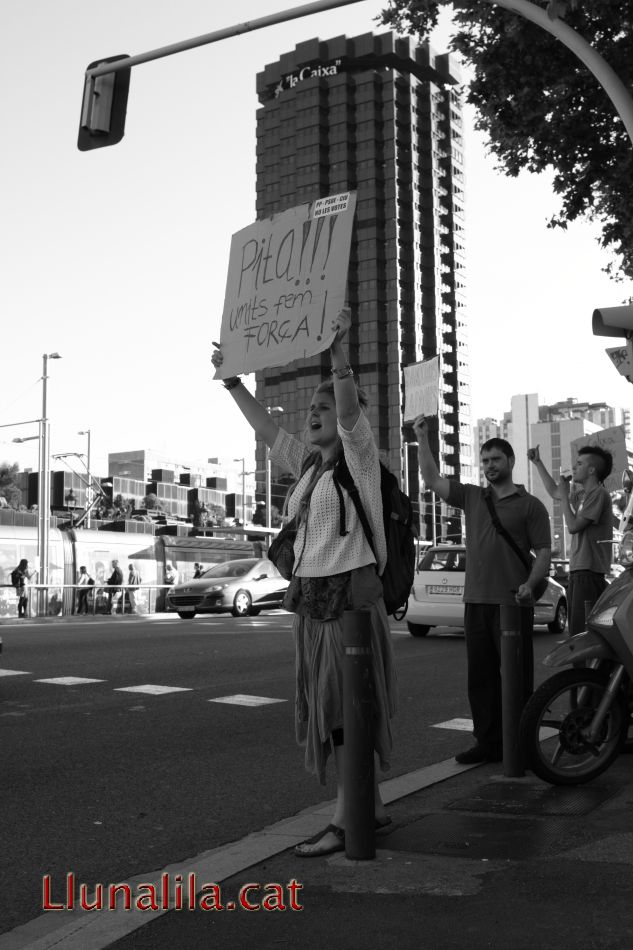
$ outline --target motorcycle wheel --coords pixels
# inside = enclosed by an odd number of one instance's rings
[[[583,731],[589,724],[607,688],[609,677],[600,671],[589,669],[573,669],[560,672],[540,686],[526,704],[521,718],[519,738],[529,768],[542,779],[554,785],[576,785],[590,781],[607,769],[618,755],[628,728],[629,714],[625,698],[618,692],[605,719],[597,742],[590,745],[583,736]]]

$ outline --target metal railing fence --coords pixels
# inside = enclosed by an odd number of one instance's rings
[[[115,587],[107,584],[82,585],[76,584],[48,584],[30,583],[27,587],[27,618],[46,616],[67,616],[84,614],[94,616],[107,614],[117,616],[165,612],[165,592],[173,585],[161,584],[120,585]],[[10,584],[0,584],[0,619],[18,616],[18,595],[14,586]]]

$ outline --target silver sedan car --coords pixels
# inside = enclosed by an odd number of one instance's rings
[[[166,599],[167,609],[176,611],[181,619],[191,619],[198,613],[214,613],[231,612],[235,618],[259,614],[261,610],[281,607],[288,584],[271,561],[265,558],[243,558],[216,564],[206,570],[200,578],[176,585],[168,591]]]

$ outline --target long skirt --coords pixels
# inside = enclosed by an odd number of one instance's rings
[[[344,655],[342,618],[323,621],[300,615],[295,616],[293,629],[296,649],[296,683],[295,724],[297,741],[305,747],[305,768],[324,784],[327,759],[332,747],[332,731],[343,727],[343,661]],[[370,614],[371,633],[370,637],[373,672],[374,700],[374,743],[380,766],[383,771],[389,769],[392,746],[391,720],[396,710],[397,693],[396,676],[388,619],[383,599],[366,606]]]

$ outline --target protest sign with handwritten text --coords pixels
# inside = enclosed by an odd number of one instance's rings
[[[623,472],[628,468],[627,452],[624,427],[619,425],[608,429],[603,429],[571,441],[572,455],[572,462],[575,462],[579,450],[583,447],[597,445],[610,452],[613,457],[613,469],[611,475],[604,481],[604,487],[609,491],[616,491],[621,489],[621,480]]]
[[[232,238],[220,340],[224,363],[216,372],[216,378],[224,378],[268,367],[285,365],[293,360],[310,357],[326,349],[333,340],[332,322],[345,302],[347,276],[356,193],[350,192],[324,198],[302,205],[255,223],[235,234]]]
[[[439,357],[411,365],[404,368],[405,402],[405,410],[404,419],[405,423],[411,422],[419,415],[431,416],[437,415],[438,409],[439,375]]]

